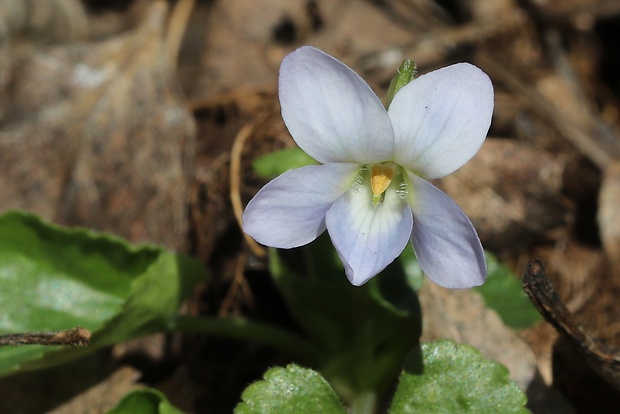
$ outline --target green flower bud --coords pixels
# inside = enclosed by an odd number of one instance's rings
[[[399,90],[410,82],[416,77],[417,73],[417,68],[415,64],[412,60],[405,60],[401,65],[398,70],[398,72],[392,79],[389,86],[387,95],[386,110],[392,102],[394,96]]]

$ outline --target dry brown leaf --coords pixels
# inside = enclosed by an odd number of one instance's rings
[[[489,358],[499,361],[510,369],[512,379],[525,389],[534,378],[536,367],[534,356],[526,345],[513,330],[505,326],[497,314],[485,306],[484,301],[478,293],[471,290],[450,290],[442,288],[432,283],[425,283],[419,294],[422,310],[424,327],[421,341],[429,341],[441,339],[452,339],[458,342],[469,344],[477,348]]]
[[[28,50],[32,44],[50,44],[81,40],[85,39],[89,33],[86,12],[79,0],[51,0],[47,1],[27,0],[20,1],[6,0],[0,0],[0,90],[4,89],[10,77],[12,56],[24,49]]]
[[[181,60],[189,69],[195,82],[190,85],[183,85],[189,96],[199,98],[211,97],[240,88],[260,88],[275,86],[279,64],[285,53],[280,46],[274,43],[280,36],[288,44],[312,29],[312,24],[306,8],[308,2],[292,2],[285,0],[262,0],[249,2],[244,0],[231,0],[222,2],[215,2],[208,12],[200,7],[189,30],[193,35],[194,41],[185,45],[185,51],[181,51]]]
[[[501,363],[509,369],[511,379],[517,383],[521,389],[528,391],[529,403],[531,408],[553,405],[564,408],[559,411],[546,411],[551,412],[571,413],[572,411],[560,397],[546,386],[538,371],[534,355],[528,346],[515,331],[505,326],[496,312],[486,307],[482,298],[477,292],[470,290],[448,290],[432,283],[425,283],[419,294],[423,318],[422,342],[444,339],[450,339],[473,346],[482,352],[486,357]]]
[[[0,379],[0,412],[15,414],[46,413],[104,413],[118,403],[125,394],[142,386],[137,384],[141,374],[135,367],[117,367],[112,360],[103,353],[96,353],[60,366],[53,367],[47,370],[24,372]]]
[[[26,38],[30,41],[49,44],[59,42],[73,41],[86,38],[89,31],[86,13],[82,4],[79,0],[49,0],[45,1],[35,0],[23,0],[19,1],[7,0],[0,0],[0,45],[8,46],[17,41]]]
[[[184,71],[197,79],[197,85],[183,85],[189,96],[196,99],[216,96],[235,89],[260,88],[270,88],[276,85],[278,67],[283,57],[298,46],[310,44],[336,56],[357,69],[361,66],[388,66],[391,77],[405,57],[400,53],[383,55],[386,44],[400,44],[411,41],[418,31],[413,25],[397,24],[383,12],[383,8],[365,0],[332,0],[326,1],[308,0],[296,2],[285,0],[264,0],[258,1],[230,0],[223,2],[215,2],[209,10],[200,9],[194,18],[202,20],[198,23],[196,19],[189,29],[194,35],[194,40],[186,43],[181,54],[181,65]],[[362,55],[380,53],[379,61],[356,63]]]
[[[457,172],[442,179],[440,185],[463,208],[474,224],[485,246],[493,249],[516,248],[534,237],[538,237],[566,223],[568,210],[561,197],[562,179],[562,165],[549,153],[534,149],[524,143],[508,140],[488,139],[475,157]]]
[[[598,276],[604,263],[604,257],[599,248],[583,245],[569,239],[566,243],[559,243],[553,246],[541,246],[532,251],[530,256],[542,259],[548,267],[552,281],[570,310],[574,312],[582,308],[585,303],[589,300],[596,291],[598,283]]]
[[[0,179],[0,209],[26,209],[63,224],[80,225],[117,234],[136,242],[153,242],[175,249],[183,245],[186,231],[186,202],[187,184],[193,152],[194,122],[176,87],[172,65],[168,62],[164,34],[167,9],[165,2],[155,2],[138,30],[98,43],[56,47],[33,53],[13,64],[9,88],[4,95],[0,142],[0,162],[4,167]]]
[[[138,370],[132,367],[125,366],[120,368],[112,374],[78,395],[50,411],[49,414],[70,414],[74,413],[91,414],[96,414],[106,412],[114,408],[125,395],[132,391],[142,388],[143,386],[138,384],[141,374]]]

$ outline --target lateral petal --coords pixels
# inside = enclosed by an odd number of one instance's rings
[[[380,272],[396,258],[400,255],[406,245],[411,233],[412,225],[412,216],[410,206],[396,194],[396,187],[390,188],[386,191],[384,200],[377,205],[372,204],[369,185],[361,185],[338,199],[328,211],[326,217],[326,223],[328,232],[340,258],[344,265],[347,277],[352,284],[358,286],[363,284]]]
[[[300,148],[321,163],[338,162],[364,164],[389,160],[393,151],[394,139],[391,123],[383,106],[374,92],[354,71],[328,54],[309,46],[304,46],[286,56],[281,65],[279,79],[279,95],[283,119],[290,133]]]
[[[409,83],[396,94],[388,110],[395,134],[395,150],[393,161],[428,179],[440,178],[457,170],[474,156],[482,145],[490,126],[494,102],[493,88],[489,77],[477,67],[467,63],[459,63],[423,75]]]
[[[325,215],[336,199],[342,196],[350,187],[360,166],[353,164],[332,164],[304,167],[284,173],[264,186],[247,205],[242,217],[244,231],[258,242],[268,246],[280,248],[291,248],[304,245],[312,241],[325,230]]]
[[[413,228],[411,239],[413,247],[421,267],[425,274],[434,282],[444,287],[451,288],[468,288],[481,285],[485,281],[487,270],[483,249],[475,229],[470,221],[462,210],[451,198],[428,182],[409,172],[407,174],[411,183],[410,203],[413,213]]]

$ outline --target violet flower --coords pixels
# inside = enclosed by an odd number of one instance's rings
[[[441,178],[455,171],[472,158],[482,145],[490,125],[493,108],[493,87],[487,75],[475,66],[465,63],[455,64],[418,77],[399,90],[386,110],[374,92],[352,69],[316,48],[305,46],[289,54],[282,62],[279,79],[279,94],[284,122],[299,147],[322,164],[304,167],[284,173],[263,187],[249,203],[243,215],[243,230],[261,244],[278,248],[293,248],[312,242],[326,229],[345,268],[347,277],[353,285],[363,285],[400,255],[410,239],[423,272],[435,283],[448,288],[466,288],[482,284],[486,276],[486,264],[481,243],[471,222],[453,200],[426,180]]]

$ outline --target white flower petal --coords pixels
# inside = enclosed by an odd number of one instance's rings
[[[491,121],[494,99],[493,87],[487,75],[478,68],[470,64],[460,63],[437,70],[421,76],[402,88],[395,96],[389,108],[388,113],[392,121],[396,141],[393,161],[428,179],[440,178],[451,173],[459,168],[472,158],[480,148],[487,134]]]
[[[304,46],[285,57],[280,68],[279,83],[279,95],[283,119],[289,131],[299,146],[312,157],[321,163],[336,162],[349,162],[363,164],[388,160],[392,156],[394,139],[390,121],[384,108],[377,96],[365,82],[351,69],[331,56],[315,48]]]
[[[358,286],[363,284],[381,271],[400,255],[406,245],[411,233],[412,223],[412,214],[409,205],[395,193],[395,185],[386,192],[384,201],[376,205],[372,204],[369,185],[361,185],[358,189],[347,192],[344,196],[337,200],[327,213],[326,220],[328,232],[343,264],[348,278],[352,284]]]
[[[484,283],[487,271],[483,249],[474,227],[463,211],[451,198],[428,182],[408,172],[408,176],[411,181],[412,189],[410,196],[410,202],[413,213],[413,229],[411,237],[413,247],[421,267],[425,274],[434,282],[444,287],[451,288],[469,288]]]
[[[360,166],[353,164],[331,164],[304,167],[284,173],[264,186],[248,204],[242,218],[244,231],[261,244],[279,248],[291,248],[304,245],[312,241],[325,230],[325,213],[338,198],[349,189]]]

